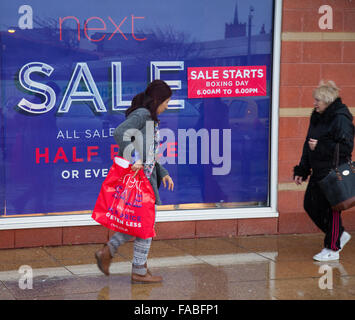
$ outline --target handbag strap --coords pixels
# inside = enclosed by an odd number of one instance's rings
[[[339,143],[336,143],[334,154],[333,161],[333,166],[334,168],[338,168],[339,164],[339,150],[340,148]]]
[[[339,167],[340,149],[340,143],[336,143],[334,154],[333,161],[333,165],[334,169],[337,169]],[[347,160],[354,174],[354,165],[350,156],[349,157],[348,155]]]
[[[339,143],[336,143],[334,155],[333,161],[333,165],[336,176],[339,181],[343,180],[343,179],[338,169],[339,163]]]
[[[337,176],[338,180],[342,180],[341,174],[340,173],[338,169],[339,165],[340,146],[340,144],[338,143],[336,143],[334,154],[333,162],[333,166]],[[355,167],[351,159],[351,157],[348,157],[348,163],[352,171],[352,173],[355,173]]]

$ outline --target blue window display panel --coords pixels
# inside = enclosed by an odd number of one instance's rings
[[[226,0],[222,2],[197,0],[193,1],[150,0],[122,1],[106,0],[104,4],[100,1],[88,0],[50,2],[39,0],[22,1],[5,0],[0,2],[1,82],[0,144],[1,216],[85,212],[93,209],[101,185],[117,151],[112,130],[125,119],[124,113],[135,94],[143,91],[149,82],[158,78],[166,81],[173,88],[173,96],[167,111],[160,116],[161,142],[161,161],[168,170],[175,183],[174,193],[161,188],[161,198],[164,205],[174,205],[178,208],[191,203],[197,208],[210,204],[229,207],[269,205],[270,135],[273,21],[273,0]],[[193,98],[188,98],[188,68],[223,67],[241,67],[260,66],[265,67],[266,91],[261,95],[239,95]],[[217,79],[211,79],[208,85],[214,88],[224,85]],[[248,81],[248,74],[233,79],[233,86],[237,80]]]

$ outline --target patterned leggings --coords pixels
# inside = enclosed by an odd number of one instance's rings
[[[134,241],[134,252],[132,264],[132,273],[141,275],[145,275],[147,272],[146,264],[148,255],[150,249],[152,238],[144,239],[136,237]],[[117,232],[111,238],[107,244],[110,250],[111,256],[114,256],[117,251],[119,246],[130,240],[134,238],[133,236]]]

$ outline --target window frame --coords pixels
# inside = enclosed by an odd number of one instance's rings
[[[271,117],[270,122],[271,126],[270,139],[270,165],[269,188],[269,206],[261,207],[227,208],[184,210],[167,210],[157,211],[156,222],[192,221],[197,220],[241,219],[248,218],[273,218],[279,216],[277,206],[278,194],[278,140],[279,100],[280,72],[281,37],[282,15],[282,0],[274,0],[273,53],[272,71],[271,112]],[[61,213],[35,216],[19,217],[4,216],[0,217],[0,230],[38,228],[84,226],[99,225],[91,217],[91,211],[79,211],[81,212]],[[218,215],[215,214],[218,209]]]

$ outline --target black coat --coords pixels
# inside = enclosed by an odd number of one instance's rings
[[[312,179],[319,180],[326,176],[333,167],[334,154],[336,143],[340,142],[340,165],[352,157],[351,156],[354,144],[354,132],[353,117],[346,105],[343,104],[340,98],[338,98],[327,107],[323,113],[319,113],[314,110],[310,119],[310,123],[306,139],[303,147],[303,151],[300,163],[294,167],[294,176],[301,176],[305,181],[312,172]],[[308,142],[310,138],[318,140],[316,147],[313,152],[309,147]]]

